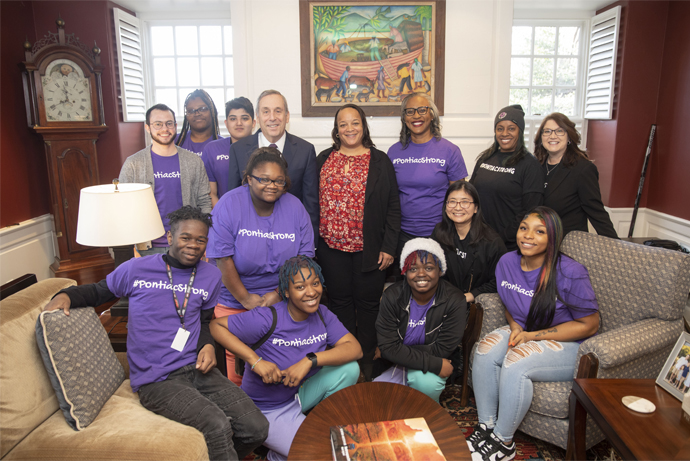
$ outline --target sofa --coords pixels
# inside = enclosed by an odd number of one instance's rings
[[[586,267],[599,304],[600,326],[598,333],[581,344],[577,356],[578,364],[582,356],[591,354],[598,366],[584,376],[578,376],[577,366],[574,377],[595,377],[603,379],[655,379],[683,330],[683,311],[690,289],[690,255],[675,251],[647,246],[573,230],[566,236],[560,250]],[[532,436],[564,448],[568,446],[569,404],[572,381],[562,382],[535,382],[531,407],[518,429]],[[505,308],[497,293],[480,295],[476,300],[484,309],[480,338],[506,324]],[[586,440],[587,449],[605,438],[597,425],[588,416]]]
[[[56,278],[44,280],[0,301],[0,416],[0,459],[7,460],[209,460],[204,436],[194,428],[180,424],[146,410],[139,402],[138,395],[132,392],[129,379],[125,379],[104,405],[93,422],[82,430],[76,432],[68,425],[60,408],[37,344],[35,331],[36,321],[43,308],[59,290],[75,284],[73,280]],[[125,353],[117,353],[117,357],[128,376],[128,366]]]

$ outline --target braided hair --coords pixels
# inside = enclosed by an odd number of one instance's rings
[[[212,138],[215,140],[219,138],[220,134],[218,119],[218,113],[215,105],[212,99],[208,93],[202,89],[196,89],[187,96],[184,103],[185,113],[184,119],[180,134],[175,145],[181,146],[190,130],[190,125],[186,116],[186,108],[189,101],[199,98],[204,102],[209,109],[211,114],[212,132]]]
[[[319,278],[320,282],[324,285],[324,280],[320,266],[310,257],[303,255],[297,255],[287,260],[281,267],[279,275],[279,293],[282,299],[286,299],[286,294],[288,290],[290,282],[295,283],[295,276],[299,273],[303,280],[306,280],[302,273],[301,275],[300,269],[305,268],[309,268],[309,276],[316,274]]]
[[[190,205],[186,205],[166,215],[167,220],[168,218],[171,233],[175,233],[179,225],[182,221],[193,220],[199,221],[209,229],[212,227],[212,223],[211,214],[202,212],[199,208],[193,207]]]

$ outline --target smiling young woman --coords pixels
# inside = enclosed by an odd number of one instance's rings
[[[477,406],[479,423],[467,440],[473,460],[511,460],[516,452],[513,436],[531,405],[532,381],[547,382],[567,381],[573,378],[579,344],[597,332],[599,324],[598,305],[585,267],[560,252],[563,231],[559,216],[550,208],[540,206],[531,210],[523,217],[516,235],[518,250],[507,253],[501,258],[496,269],[498,292],[506,309],[505,314],[508,325],[493,331],[480,340],[474,354],[472,378]]]
[[[400,206],[395,172],[390,159],[381,151],[376,149],[371,139],[365,113],[358,105],[346,104],[336,112],[332,133],[333,145],[318,155],[320,214],[320,237],[317,252],[329,289],[330,309],[361,344],[364,352],[361,367],[366,379],[371,380],[376,339],[375,324],[387,269],[393,261],[400,227]]]
[[[544,175],[538,161],[524,146],[524,112],[520,105],[511,105],[500,110],[494,119],[494,141],[491,147],[479,155],[470,181],[476,188],[483,203],[486,222],[501,236],[508,250],[517,249],[515,238],[517,229],[526,211],[543,203]]]
[[[447,269],[444,253],[438,243],[431,239],[417,238],[406,242],[401,255],[401,269],[404,279],[390,286],[383,294],[380,311],[376,326],[380,356],[376,356],[386,370],[373,381],[389,382],[410,386],[437,401],[454,367],[449,359],[462,340],[467,312],[467,305],[461,291],[447,281],[440,278]]]
[[[217,267],[221,270],[223,285],[215,312],[218,317],[242,313],[260,306],[271,305],[281,301],[277,291],[280,267],[288,259],[299,254],[314,256],[313,232],[309,216],[301,202],[288,192],[290,185],[286,162],[275,148],[258,148],[250,157],[244,179],[244,185],[223,195],[213,209],[213,218],[216,226],[209,234],[207,257],[216,258]],[[227,353],[228,375],[237,385],[241,384],[241,378],[234,373],[234,357]]]
[[[554,209],[562,220],[565,234],[573,230],[588,231],[588,220],[598,234],[613,238],[618,238],[608,213],[605,209],[601,198],[598,169],[579,146],[581,138],[573,122],[562,113],[552,113],[544,119],[535,137],[534,144],[536,157],[542,164],[546,178],[546,187],[544,193],[544,205]]]
[[[269,436],[263,444],[270,449],[267,460],[286,460],[293,439],[305,417],[303,413],[337,391],[355,383],[360,375],[356,360],[362,356],[360,345],[326,306],[320,304],[323,279],[319,265],[310,258],[301,255],[288,259],[280,270],[279,290],[284,300],[271,307],[263,306],[242,315],[218,318],[211,324],[211,331],[216,341],[245,361],[245,372],[242,388],[252,399],[269,421]],[[270,332],[270,336],[254,350],[250,347]]]

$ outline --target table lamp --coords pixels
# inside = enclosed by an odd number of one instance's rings
[[[121,184],[114,179],[113,184],[92,186],[81,189],[77,225],[76,240],[79,244],[98,247],[112,247],[116,267],[133,257],[133,245],[152,240],[164,235],[165,231],[151,186],[147,184],[125,183]],[[125,297],[111,308],[111,316],[127,316],[128,301]]]

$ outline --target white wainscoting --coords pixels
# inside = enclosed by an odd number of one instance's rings
[[[56,242],[52,215],[48,214],[22,222],[18,225],[7,227],[0,229],[0,285],[28,273],[36,274],[38,281],[53,277],[50,267],[56,256]]]
[[[633,233],[633,237],[645,237],[649,236],[664,239],[674,240],[684,247],[690,249],[690,221],[645,208],[640,208],[638,212]],[[627,237],[629,230],[633,212],[633,208],[607,208],[615,229],[620,237]]]

